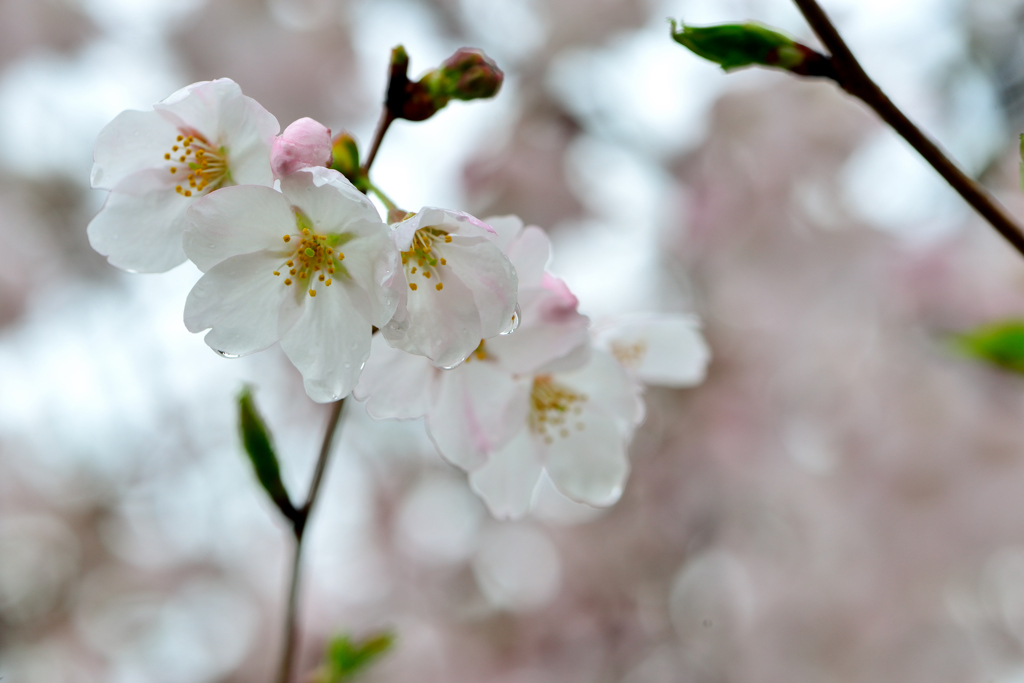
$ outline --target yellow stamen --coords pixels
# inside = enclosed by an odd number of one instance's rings
[[[417,284],[415,283],[409,283],[409,285],[410,289],[414,291],[417,290]]]
[[[315,290],[310,289],[309,292],[309,296],[311,297],[315,297],[316,295],[316,294]]]
[[[443,283],[440,283],[440,282],[435,285],[435,289],[440,292],[443,288]]]
[[[284,283],[286,286],[290,286],[292,284],[292,280],[290,278],[286,278],[284,281]]]

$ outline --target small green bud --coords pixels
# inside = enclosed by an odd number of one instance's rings
[[[481,51],[473,48],[462,48],[447,59],[436,69],[429,71],[415,82],[409,80],[407,74],[409,59],[401,45],[393,49],[387,101],[387,107],[392,116],[413,121],[427,120],[453,99],[468,100],[494,97],[500,90],[504,77],[497,65]]]
[[[829,58],[772,29],[756,23],[729,24],[701,27],[689,26],[670,20],[673,39],[699,56],[718,64],[726,71],[751,66],[764,66],[782,69],[802,75],[833,77],[833,69]]]
[[[421,80],[437,96],[466,101],[494,97],[500,90],[504,77],[503,73],[494,62],[480,50],[471,48],[461,48],[443,62],[440,68],[425,75]]]

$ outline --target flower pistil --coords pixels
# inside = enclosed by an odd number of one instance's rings
[[[587,395],[574,392],[569,388],[554,381],[550,375],[539,375],[534,378],[530,396],[530,412],[528,418],[528,425],[533,432],[543,438],[546,444],[554,443],[552,434],[556,432],[561,438],[568,438],[570,434],[567,424],[567,418],[582,415],[582,404],[588,400]],[[576,429],[581,431],[586,427],[582,421],[577,421]]]
[[[451,243],[453,238],[445,231],[435,227],[427,227],[416,230],[409,249],[401,253],[402,264],[405,269],[410,290],[414,291],[418,290],[418,284],[412,281],[412,276],[417,274],[429,281],[435,274],[438,280],[434,286],[437,291],[441,291],[443,286],[436,266],[447,266],[447,261],[440,253],[438,242]]]
[[[164,160],[172,162],[168,170],[171,175],[183,178],[182,182],[175,187],[175,191],[185,197],[191,197],[194,192],[213,191],[230,182],[230,172],[227,161],[227,151],[225,147],[212,144],[206,137],[196,131],[181,130],[169,152],[164,154]]]
[[[312,223],[298,207],[293,207],[299,232],[295,234],[286,234],[281,239],[286,243],[292,242],[293,237],[299,238],[295,250],[279,270],[274,271],[274,276],[281,276],[281,271],[288,267],[288,275],[309,282],[308,295],[315,298],[314,278],[328,287],[332,285],[332,276],[338,271],[345,271],[341,262],[345,257],[344,253],[334,248],[345,241],[345,235],[327,235],[314,233],[311,228]],[[284,285],[289,286],[294,283],[291,277],[285,277]]]

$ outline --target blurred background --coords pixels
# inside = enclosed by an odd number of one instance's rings
[[[95,135],[119,110],[143,109],[191,81],[230,76],[285,124],[307,115],[368,141],[380,108],[390,47],[403,42],[418,75],[463,45],[481,47],[507,71],[506,86],[494,102],[451,105],[428,123],[394,125],[375,164],[374,180],[406,209],[435,204],[485,216],[512,213],[552,231],[555,272],[567,280],[595,322],[629,311],[696,312],[714,353],[708,380],[695,390],[648,390],[648,416],[632,447],[633,472],[620,503],[604,512],[573,504],[546,487],[531,518],[517,523],[492,520],[459,471],[439,460],[419,423],[375,423],[351,400],[306,547],[300,662],[310,671],[330,636],[393,629],[398,644],[365,681],[626,682],[1024,682],[1024,381],[953,354],[947,335],[999,317],[1024,315],[1024,262],[897,138],[835,87],[761,70],[726,75],[669,41],[668,16],[695,24],[756,19],[814,43],[790,1],[779,0],[0,0],[0,677],[12,683],[256,683],[272,680],[280,641],[291,536],[257,485],[236,441],[234,396],[249,381],[273,430],[290,490],[305,491],[326,417],[278,349],[228,362],[183,328],[182,302],[199,273],[188,264],[161,276],[117,272],[89,248],[84,228],[105,197],[87,186]],[[824,0],[855,52],[898,104],[1023,218],[1016,138],[1024,126],[1024,0]]]

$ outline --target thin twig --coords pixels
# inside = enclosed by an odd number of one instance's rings
[[[837,75],[836,80],[842,88],[868,105],[931,164],[935,169],[961,196],[1024,256],[1024,232],[1013,216],[984,187],[968,176],[895,105],[866,73],[833,24],[816,0],[793,0],[809,24],[829,52]]]
[[[340,421],[344,399],[331,404],[331,411],[313,476],[305,502],[292,519],[295,543],[285,622],[285,642],[277,683],[286,683],[290,680],[294,657],[297,649],[298,635],[296,624],[298,612],[298,591],[301,573],[300,564],[304,535],[309,517],[316,502],[332,448],[332,442]]]
[[[386,104],[382,110],[381,116],[376,129],[373,140],[361,168],[364,173],[368,172],[375,158],[383,140],[384,136],[391,124],[396,119],[389,108]]]

